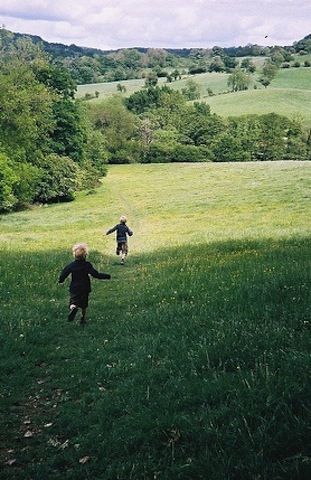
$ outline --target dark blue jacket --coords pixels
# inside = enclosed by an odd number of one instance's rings
[[[107,231],[106,235],[107,235],[116,231],[116,240],[118,243],[127,241],[127,235],[132,236],[133,234],[132,230],[126,225],[121,223],[119,224],[118,224],[109,230]]]
[[[84,259],[78,259],[80,260],[75,260],[64,268],[60,275],[59,279],[59,283],[63,283],[67,277],[71,274],[71,283],[69,288],[71,293],[89,293],[91,290],[91,284],[89,276],[90,275],[95,278],[102,279],[109,279],[112,277],[108,274],[98,272],[92,265],[92,264]]]

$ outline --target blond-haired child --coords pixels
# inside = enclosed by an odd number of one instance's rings
[[[80,243],[73,246],[72,251],[75,260],[66,266],[62,271],[59,277],[59,283],[63,283],[67,277],[71,274],[71,281],[69,289],[70,295],[69,310],[68,321],[73,321],[80,307],[82,311],[81,324],[86,323],[86,313],[88,305],[88,300],[91,289],[90,275],[95,278],[100,279],[111,279],[110,275],[105,273],[101,273],[96,270],[90,262],[86,261],[86,258],[89,252],[88,245],[84,243]]]
[[[125,263],[125,259],[128,253],[128,247],[127,236],[133,236],[133,231],[126,225],[127,219],[123,214],[120,218],[120,223],[116,225],[107,231],[106,236],[116,231],[116,243],[117,241],[116,254],[120,255],[121,252],[121,264],[124,265]]]

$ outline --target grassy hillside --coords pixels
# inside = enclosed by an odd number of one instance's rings
[[[194,75],[186,75],[180,80],[175,81],[171,83],[167,83],[166,78],[159,78],[158,85],[167,85],[173,89],[180,90],[185,87],[187,81],[190,79],[194,80],[199,86],[201,96],[206,96],[208,87],[212,89],[214,93],[222,93],[228,89],[227,84],[228,74],[222,73],[204,73],[206,74]],[[132,80],[127,80],[116,82],[83,85],[79,85],[77,91],[77,98],[84,97],[87,93],[95,96],[95,90],[100,93],[99,97],[91,100],[92,101],[99,101],[107,96],[118,93],[117,86],[119,84],[123,85],[126,89],[125,96],[129,96],[136,91],[141,89],[145,84],[145,79],[136,79]]]
[[[44,207],[0,217],[1,255],[1,372],[5,379],[1,400],[0,479],[15,480],[50,478],[54,480],[177,479],[307,479],[310,466],[308,454],[310,338],[307,334],[310,323],[310,181],[310,165],[307,161],[246,164],[205,164],[127,165],[111,167],[102,187],[93,195],[80,195],[75,202]],[[56,285],[59,270],[71,260],[70,247],[75,241],[87,241],[91,248],[90,259],[99,269],[113,274],[110,282],[93,281],[88,324],[84,329],[77,323],[66,322],[67,287]],[[130,254],[126,266],[122,268],[114,254],[114,237],[101,234],[116,222],[120,213],[127,213],[134,235],[130,241]]]
[[[301,68],[280,69],[268,88],[232,93],[225,95],[220,95],[206,99],[212,111],[222,116],[237,116],[245,114],[264,114],[273,112],[290,117],[295,116],[300,116],[303,120],[306,126],[310,127],[311,119],[311,107],[310,103],[311,85],[311,68]]]
[[[309,91],[310,94],[311,90],[311,68],[301,67],[300,68],[280,69],[277,74],[275,78],[271,81],[271,87],[276,88],[281,88],[300,89],[298,90],[304,89]]]
[[[269,88],[262,90],[251,90],[212,97],[206,100],[211,107],[211,111],[223,116],[237,116],[247,114],[265,114],[273,112],[290,117],[295,116],[301,117],[306,125],[310,125],[311,117],[310,91],[302,89],[278,88]]]

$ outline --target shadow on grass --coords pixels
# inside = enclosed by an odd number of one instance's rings
[[[93,252],[89,259],[98,269],[113,274],[110,282],[93,281],[93,291],[90,298],[90,319],[86,328],[66,322],[68,289],[57,285],[59,271],[72,260],[62,251],[10,253],[0,256],[2,320],[1,325],[1,371],[7,378],[2,396],[1,453],[6,479],[42,478],[65,479],[84,479],[88,477],[106,479],[176,479],[213,478],[213,480],[262,478],[304,479],[310,466],[308,455],[309,368],[310,338],[307,334],[310,325],[310,242],[308,238],[279,241],[238,241],[173,248],[143,255],[130,255],[125,268],[118,265],[113,257],[102,257],[99,252]]]

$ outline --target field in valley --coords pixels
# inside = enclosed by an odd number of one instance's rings
[[[79,194],[74,202],[40,207],[0,217],[1,323],[1,372],[6,381],[1,397],[0,478],[4,480],[44,479],[63,480],[193,479],[234,480],[307,479],[310,471],[310,234],[310,162],[213,163],[110,166],[107,177],[96,192]],[[112,281],[93,281],[88,323],[84,329],[77,323],[67,323],[67,287],[56,284],[62,266],[71,261],[71,245],[79,240],[90,244],[90,259],[99,270],[111,273]],[[115,239],[102,234],[117,222],[120,214],[126,214],[134,231],[127,263],[123,268],[114,254]]]

